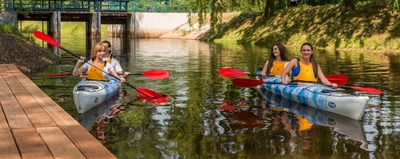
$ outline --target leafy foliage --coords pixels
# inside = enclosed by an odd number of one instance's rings
[[[221,21],[222,17],[222,13],[229,12],[245,12],[258,13],[263,12],[265,19],[275,14],[276,11],[286,10],[293,7],[316,6],[331,5],[335,5],[339,4],[344,6],[345,10],[344,11],[354,10],[357,3],[362,3],[366,4],[371,3],[378,3],[384,1],[388,1],[391,3],[391,7],[394,12],[400,9],[399,0],[299,0],[297,5],[290,4],[288,0],[250,0],[246,1],[232,0],[228,1],[216,0],[189,0],[191,8],[191,13],[198,16],[200,25],[203,25],[206,21],[207,15],[210,15],[211,35],[216,36],[223,30]]]
[[[0,24],[0,32],[3,33],[8,33],[6,34],[11,33],[19,33],[18,29],[14,26],[9,24]]]

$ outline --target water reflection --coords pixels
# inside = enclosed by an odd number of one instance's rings
[[[103,143],[106,143],[106,132],[108,127],[107,127],[111,120],[121,112],[125,111],[126,110],[125,106],[127,102],[127,98],[128,96],[125,90],[121,89],[118,96],[114,96],[114,97],[107,100],[101,104],[83,113],[79,113],[75,112],[74,114],[74,118],[91,133],[95,137],[100,141]]]
[[[158,105],[136,101],[137,95],[136,90],[126,87],[128,102],[124,106],[126,110],[113,117],[104,127],[106,139],[104,145],[119,158],[296,158],[325,158],[329,156],[336,158],[397,158],[400,145],[399,135],[400,129],[399,121],[400,107],[399,103],[400,89],[400,56],[396,54],[317,51],[315,55],[325,74],[344,74],[349,76],[349,85],[378,88],[386,93],[381,96],[372,96],[370,107],[366,110],[363,121],[346,120],[314,110],[302,109],[290,109],[282,104],[284,111],[266,103],[256,88],[239,88],[232,85],[231,79],[219,76],[218,70],[223,67],[230,67],[249,72],[253,72],[265,63],[269,48],[229,44],[219,45],[192,40],[162,39],[137,39],[129,44],[130,49],[124,49],[120,39],[107,39],[113,42],[113,51],[124,69],[130,72],[141,72],[157,69],[166,69],[170,74],[170,78],[163,80],[153,80],[140,76],[130,76],[126,81],[134,86],[148,88],[169,96],[170,102],[163,105]],[[44,77],[39,74],[46,73],[71,72],[77,59],[64,54],[62,65],[50,68],[31,77],[34,82],[69,113],[74,115],[72,92],[73,87],[80,79],[76,77]],[[64,47],[76,53],[86,54],[85,47],[73,43],[75,37],[70,39],[61,39]],[[298,115],[313,123],[307,134],[299,133],[295,123],[300,121]],[[288,48],[290,58],[301,56],[298,48]]]

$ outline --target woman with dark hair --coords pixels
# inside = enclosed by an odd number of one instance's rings
[[[287,61],[286,52],[284,45],[280,43],[277,43],[273,45],[270,52],[268,61],[265,64],[261,72],[261,75],[264,77],[272,75],[273,76],[280,76],[288,63]]]
[[[113,59],[113,54],[111,52],[111,43],[107,40],[105,40],[101,42],[106,48],[106,54],[104,56],[103,60],[108,62],[109,63],[113,66],[115,71],[120,77],[124,77],[130,74],[128,73],[130,72],[126,72],[124,73],[122,68],[118,60],[114,58]]]
[[[282,84],[288,84],[288,82],[286,78],[289,72],[291,71],[291,81],[294,82],[316,83],[318,78],[320,79],[323,84],[330,85],[335,88],[337,87],[337,83],[331,83],[325,76],[319,65],[315,59],[313,55],[313,47],[311,43],[307,43],[302,44],[301,49],[302,56],[303,57],[299,58],[292,59],[284,70],[281,76],[281,80]]]

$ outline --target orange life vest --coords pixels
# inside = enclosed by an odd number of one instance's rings
[[[103,75],[103,71],[98,69],[95,67],[91,65],[88,71],[86,76],[84,77],[88,80],[92,80],[107,81],[107,80]],[[107,62],[103,63],[98,66],[97,67],[101,69],[103,69],[105,67],[106,63]],[[91,63],[94,65],[94,62]]]
[[[285,61],[280,62],[282,63],[278,63],[275,61],[273,61],[273,63],[270,75],[278,76],[282,76],[281,75],[285,67]]]
[[[313,124],[313,123],[308,120],[297,114],[295,114],[295,116],[298,120],[298,126],[299,124],[298,131],[310,130],[312,128]]]
[[[317,83],[316,72],[314,72],[313,67],[311,63],[307,65],[302,63],[299,59],[297,63],[298,65],[298,66],[292,70],[292,81],[307,81]]]

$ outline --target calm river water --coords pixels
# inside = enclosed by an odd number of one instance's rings
[[[342,52],[328,52],[321,50],[316,51],[315,55],[326,75],[335,74],[343,74],[349,76],[349,84],[365,87],[372,87],[385,91],[384,96],[370,95],[369,106],[365,113],[363,120],[358,121],[311,108],[302,107],[297,104],[268,94],[268,101],[275,101],[278,105],[273,102],[266,102],[256,87],[252,88],[240,88],[232,85],[231,79],[220,76],[219,69],[229,67],[252,73],[267,60],[269,48],[228,44],[223,45],[190,40],[162,39],[140,39],[130,43],[129,51],[124,51],[121,39],[112,38],[113,51],[125,70],[136,73],[158,69],[164,69],[170,72],[170,78],[163,80],[154,80],[140,76],[130,76],[127,82],[137,87],[144,87],[169,96],[170,102],[160,106],[135,101],[137,94],[134,89],[122,85],[129,95],[125,105],[127,110],[108,120],[100,126],[92,127],[95,121],[92,115],[75,115],[72,94],[73,85],[79,81],[79,77],[43,77],[43,73],[71,72],[76,62],[75,58],[64,52],[62,64],[32,75],[32,80],[53,99],[95,135],[100,127],[105,133],[101,141],[114,154],[120,159],[145,158],[398,158],[400,154],[400,90],[400,56],[392,53]],[[84,39],[64,38],[60,45],[82,56],[86,53]],[[308,132],[300,132],[298,121],[306,119],[314,123]],[[299,48],[288,48],[290,58],[300,57]]]

